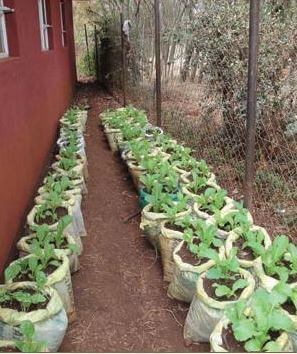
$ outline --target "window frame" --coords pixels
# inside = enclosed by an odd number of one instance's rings
[[[50,41],[49,30],[52,26],[48,24],[48,20],[47,7],[46,0],[38,0],[38,7],[39,19],[40,29],[41,47],[42,51],[49,51],[50,49]]]
[[[2,30],[1,29],[0,33],[2,33],[3,37],[2,39],[3,41],[4,52],[0,52],[0,59],[7,58],[9,57],[9,53],[8,38],[6,24],[5,15],[5,11],[1,10],[1,8],[4,8],[3,0],[0,0],[0,26]]]
[[[61,33],[62,45],[63,47],[67,47],[67,36],[66,19],[66,4],[65,0],[60,0],[60,4],[59,2],[60,8],[60,13],[61,29]]]

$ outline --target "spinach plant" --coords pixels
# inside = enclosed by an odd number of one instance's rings
[[[252,297],[250,304],[242,300],[226,308],[226,315],[230,321],[235,339],[239,342],[243,342],[245,350],[249,352],[279,352],[281,349],[278,344],[273,338],[273,335],[276,331],[280,333],[284,331],[288,332],[293,331],[295,327],[291,319],[282,312],[279,305],[284,301],[284,298],[274,291],[269,292],[261,288],[258,288]]]
[[[19,303],[19,304],[21,308],[22,312],[28,312],[28,311],[32,305],[36,305],[43,304],[47,301],[47,297],[41,292],[39,290],[34,292],[34,293],[26,291],[27,290],[8,291],[4,289],[0,289],[0,307],[8,307],[15,302]]]
[[[227,195],[227,191],[223,189],[217,189],[210,187],[206,189],[204,193],[199,195],[195,197],[195,200],[198,204],[200,206],[199,209],[208,213],[213,214],[222,209],[225,205],[225,198]]]
[[[275,238],[270,246],[261,256],[261,257],[265,271],[268,275],[273,277],[277,277],[281,280],[286,280],[290,277],[296,277],[297,273],[297,250],[296,246],[292,243],[290,243],[288,238],[284,235],[280,235]]]
[[[28,280],[36,283],[39,289],[43,288],[47,280],[46,271],[48,267],[58,268],[61,263],[57,258],[54,252],[53,244],[46,243],[42,249],[38,244],[32,245],[32,249],[33,255],[27,258],[21,258],[8,266],[5,270],[5,277],[6,281],[10,280],[15,281],[21,279],[25,276]]]
[[[229,232],[234,229],[237,228],[247,227],[251,226],[251,223],[248,217],[248,210],[243,208],[241,210],[237,210],[233,209],[229,211],[223,215],[220,211],[216,210],[215,213],[214,218],[215,216],[215,222],[218,227],[219,228],[227,232]]]
[[[215,261],[215,265],[206,272],[206,278],[213,280],[222,280],[226,282],[230,280],[233,281],[231,285],[216,283],[213,284],[215,291],[216,296],[221,297],[225,297],[229,298],[233,296],[238,290],[243,289],[248,286],[247,280],[243,278],[239,275],[239,264],[236,255],[238,250],[234,247],[231,251],[230,256],[227,258],[220,259],[217,254],[211,258]]]

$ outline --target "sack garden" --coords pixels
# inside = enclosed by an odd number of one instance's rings
[[[297,350],[297,247],[284,235],[277,235],[272,239],[264,228],[254,225],[253,218],[247,209],[240,203],[227,196],[227,191],[220,187],[205,161],[193,158],[191,149],[179,144],[159,128],[148,123],[145,113],[132,107],[128,107],[104,112],[99,118],[111,150],[120,154],[130,173],[139,195],[139,206],[142,210],[140,227],[148,241],[157,249],[161,257],[164,281],[169,283],[167,295],[171,298],[185,302],[190,304],[184,327],[184,339],[186,343],[210,342],[211,352],[292,352]]]
[[[158,251],[162,260],[164,281],[168,283],[167,296],[190,304],[184,327],[184,340],[188,343],[210,342],[211,350],[215,352],[245,351],[250,352],[291,352],[297,350],[297,247],[284,235],[277,235],[273,240],[263,227],[254,225],[252,216],[241,204],[228,197],[226,191],[220,187],[205,161],[193,159],[191,149],[179,144],[159,128],[148,123],[145,113],[132,107],[103,112],[100,121],[111,150],[120,154],[129,171],[139,195],[139,206],[142,210],[140,227],[148,240]],[[27,224],[31,231],[18,242],[19,257],[5,269],[5,284],[0,286],[0,352],[14,351],[25,352],[53,352],[59,350],[69,323],[75,320],[76,316],[71,280],[71,274],[79,270],[79,257],[83,251],[82,239],[86,234],[81,208],[82,197],[87,193],[86,182],[88,175],[84,136],[87,112],[76,108],[71,108],[60,120],[59,152],[35,199],[35,204],[27,218]]]
[[[35,204],[27,217],[27,223],[30,233],[20,239],[17,245],[20,258],[10,264],[4,271],[5,283],[0,286],[0,352],[54,352],[58,350],[64,338],[69,322],[74,321],[76,316],[71,280],[71,274],[79,270],[79,257],[82,252],[82,245],[81,238],[87,235],[81,210],[81,204],[82,196],[87,193],[85,181],[87,176],[87,160],[85,152],[85,143],[83,134],[87,117],[87,112],[76,108],[70,108],[60,121],[60,136],[57,142],[59,148],[59,152],[35,198]]]

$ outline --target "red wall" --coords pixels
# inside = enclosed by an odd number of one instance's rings
[[[9,30],[9,38],[12,54],[17,56],[4,59],[0,59],[0,274],[10,253],[24,218],[26,210],[32,197],[54,140],[59,117],[64,113],[71,101],[76,79],[73,33],[72,5],[71,0],[66,0],[66,15],[68,43],[68,47],[62,48],[59,0],[49,0],[51,13],[53,49],[46,52],[41,52],[41,47],[37,0],[4,0],[4,5],[12,5],[16,12],[5,16],[11,23]]]

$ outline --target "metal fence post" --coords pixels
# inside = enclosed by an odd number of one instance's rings
[[[257,105],[257,72],[258,66],[257,62],[258,58],[259,36],[260,8],[260,0],[250,0],[250,14],[249,37],[249,52],[248,75],[248,84],[247,107],[246,141],[246,153],[245,172],[244,195],[244,206],[251,209],[252,204],[253,184],[254,180],[255,142],[256,123]]]
[[[90,55],[89,48],[88,36],[87,32],[87,28],[86,24],[84,24],[85,36],[86,46],[87,48],[88,62],[89,73],[91,73]]]
[[[162,108],[161,83],[161,56],[160,51],[161,53],[160,46],[160,4],[159,0],[154,0],[155,20],[155,45],[156,67],[156,108],[157,124],[160,128],[162,125],[162,120],[161,118]]]
[[[120,15],[121,35],[121,41],[122,61],[122,79],[123,99],[123,105],[125,108],[127,104],[126,85],[126,56],[125,41],[123,29],[124,22],[123,15],[123,3],[122,6]]]

